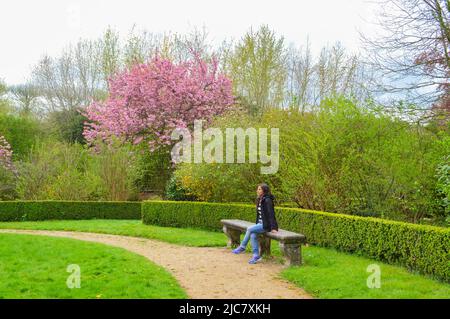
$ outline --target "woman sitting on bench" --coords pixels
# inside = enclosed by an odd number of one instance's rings
[[[278,226],[275,215],[274,208],[274,202],[273,204],[274,196],[270,192],[269,186],[264,183],[258,185],[257,189],[256,210],[256,224],[252,226],[248,227],[244,238],[240,246],[232,251],[233,253],[238,254],[244,252],[250,239],[251,242],[253,256],[249,263],[254,264],[261,260],[261,257],[259,251],[258,234],[268,232],[278,232]]]

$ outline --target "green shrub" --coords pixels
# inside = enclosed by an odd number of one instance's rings
[[[182,187],[189,190],[191,195],[201,201],[216,202],[247,202],[254,199],[257,185],[262,182],[266,182],[274,188],[277,184],[277,174],[269,175],[261,175],[260,170],[261,163],[248,163],[249,153],[249,138],[246,138],[245,143],[246,147],[245,151],[246,163],[226,163],[225,158],[223,163],[209,163],[205,162],[197,163],[181,163],[177,165],[174,174],[176,178],[180,183]],[[244,128],[244,130],[248,128],[270,127],[271,125],[266,121],[250,116],[244,112],[233,110],[224,116],[218,118],[210,126],[220,128],[224,134],[226,128]],[[235,141],[235,158],[237,153],[237,141]],[[226,137],[222,138],[226,144]],[[226,150],[225,143],[223,150]]]
[[[96,144],[96,152],[78,143],[71,144],[60,142],[47,142],[36,145],[30,153],[28,161],[18,163],[19,176],[16,188],[20,199],[25,200],[59,200],[92,201],[100,200],[109,201],[137,200],[137,194],[133,186],[131,173],[134,162],[134,157],[128,145],[123,145],[111,147],[103,144]]]
[[[44,135],[37,121],[30,118],[26,118],[12,115],[0,114],[0,135],[3,135],[10,144],[14,153],[13,154],[13,159],[16,160],[25,158],[36,141],[38,139]]]
[[[450,281],[450,229],[424,225],[419,225],[373,218],[330,213],[294,208],[279,207],[276,211],[279,224],[282,229],[298,232],[304,234],[310,244],[335,248],[343,251],[361,254],[373,258],[390,263],[403,265],[412,270],[431,275],[446,281]],[[215,203],[162,201],[147,201],[142,203],[142,216],[144,224],[153,224],[163,226],[199,228],[216,231],[221,229],[220,219],[240,219],[253,222],[255,215],[255,207],[251,205]]]
[[[230,164],[226,163],[183,163],[177,166],[175,173],[182,186],[192,190],[193,194],[202,201],[215,202],[247,202],[253,198],[256,185],[264,181],[270,185],[280,204],[284,202],[297,202],[297,207],[337,213],[381,216],[386,218],[418,223],[425,218],[440,219],[444,213],[436,188],[436,168],[444,155],[448,154],[440,142],[441,137],[420,125],[393,118],[369,105],[365,105],[340,97],[325,100],[311,112],[300,113],[290,110],[270,109],[260,118],[231,113],[219,118],[210,126],[222,129],[239,127],[246,128],[279,128],[279,171],[274,175],[261,175],[259,163]]]
[[[0,115],[3,114],[8,114],[12,109],[12,105],[11,100],[7,98],[8,89],[5,82],[4,83],[3,79],[0,79]]]
[[[74,220],[97,219],[141,219],[141,202],[90,202],[68,201],[2,201],[0,204],[0,221],[31,221],[54,220]]]
[[[5,200],[13,200],[17,197],[16,188],[16,182],[17,180],[15,174],[9,170],[8,170],[1,166],[1,163],[0,166],[0,201]]]
[[[54,135],[58,140],[69,143],[76,143],[85,144],[85,139],[83,135],[84,123],[87,119],[80,111],[82,110],[78,108],[73,108],[73,109],[54,111],[48,114],[47,120],[45,124],[48,128],[52,135]]]
[[[180,201],[193,201],[196,199],[195,196],[189,194],[189,191],[184,188],[178,180],[177,180],[175,175],[173,175],[169,180],[166,185],[165,198],[169,200]]]
[[[450,137],[446,136],[441,143],[442,147],[447,155],[442,158],[441,162],[437,166],[436,170],[437,186],[436,184],[437,191],[440,196],[440,203],[444,208],[445,212],[445,216],[449,222],[450,216],[450,154]]]
[[[139,191],[144,192],[153,191],[161,194],[164,194],[166,186],[171,176],[173,169],[171,161],[170,150],[169,148],[162,148],[154,151],[150,151],[149,146],[145,143],[144,143],[134,146],[134,150],[136,158],[136,162],[131,173],[133,178],[133,184]]]
[[[19,174],[17,185],[17,191],[20,199],[25,200],[95,200],[102,199],[104,191],[100,177],[91,170],[90,152],[78,144],[70,144],[48,141],[48,142],[36,145],[31,151],[27,162],[20,162],[18,166]]]
[[[101,200],[116,201],[137,200],[138,196],[136,188],[133,184],[133,174],[136,164],[136,155],[130,144],[121,144],[117,142],[114,144],[108,145],[98,142],[95,146],[96,150],[95,154],[90,153],[89,158],[90,165],[89,168],[89,176],[94,181],[99,178],[102,190],[101,195]]]

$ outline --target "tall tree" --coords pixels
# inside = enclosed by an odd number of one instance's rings
[[[104,83],[107,88],[109,88],[108,82],[110,77],[117,73],[120,69],[121,65],[120,61],[121,51],[121,47],[119,39],[119,34],[109,27],[104,33],[102,38],[98,42],[100,47],[101,61],[101,72]]]
[[[122,58],[126,67],[131,67],[136,64],[140,64],[145,63],[157,56],[171,60],[177,63],[187,61],[198,56],[205,60],[210,60],[213,54],[211,46],[208,43],[208,34],[205,28],[199,29],[195,28],[186,34],[171,33],[157,34],[149,32],[146,30],[138,30],[134,25],[129,33],[122,50]]]
[[[339,95],[355,98],[362,101],[370,97],[370,89],[372,88],[374,80],[371,70],[363,62],[359,55],[349,53],[342,45],[338,42],[331,46],[323,47],[318,57],[312,55],[309,40],[308,40],[305,47],[290,47],[288,57],[288,74],[286,86],[286,105],[301,112],[310,111],[324,99]]]
[[[109,96],[106,101],[93,103],[86,109],[86,115],[90,122],[83,133],[89,142],[94,142],[96,138],[107,140],[117,137],[132,141],[137,144],[144,142],[149,143],[153,150],[165,145],[171,145],[171,134],[173,129],[188,127],[193,124],[196,119],[211,120],[213,116],[220,114],[232,105],[231,82],[227,77],[217,72],[217,62],[207,63],[200,59],[176,64],[169,60],[156,57],[148,63],[136,65],[130,69],[119,74],[111,80]]]
[[[10,105],[8,99],[6,98],[7,88],[6,84],[0,79],[0,114],[4,113],[8,113],[10,110]]]
[[[290,47],[288,57],[287,93],[286,97],[288,106],[298,110],[303,113],[306,109],[308,105],[312,105],[314,102],[312,101],[313,95],[312,85],[316,71],[313,58],[311,51],[309,39],[308,39],[305,48],[300,48],[298,49],[292,46]]]
[[[43,98],[45,99],[48,111],[66,111],[71,110],[88,105],[95,99],[105,98],[107,91],[109,78],[121,69],[121,63],[119,35],[111,29],[109,27],[101,38],[93,40],[82,39],[73,45],[67,46],[58,57],[44,56],[33,69],[32,76],[32,83],[39,88]]]
[[[38,99],[40,95],[39,89],[31,83],[24,83],[26,84],[21,84],[9,86],[8,90],[12,95],[17,105],[18,109],[20,115],[25,116],[29,116],[38,110],[36,110]]]
[[[39,87],[41,93],[46,102],[48,111],[70,110],[82,106],[90,104],[94,98],[98,96],[99,91],[104,90],[104,85],[100,68],[100,60],[98,54],[98,47],[93,41],[87,40],[82,40],[74,46],[70,46],[64,50],[60,57],[53,58],[49,56],[44,56],[35,67],[32,74],[33,84]]]
[[[161,36],[151,33],[145,30],[137,31],[135,26],[133,26],[126,40],[123,51],[123,58],[124,62],[127,67],[131,67],[136,64],[144,63],[155,55],[161,42]]]
[[[262,113],[270,106],[278,106],[282,105],[284,98],[284,85],[287,74],[286,59],[286,51],[283,37],[279,37],[266,25],[262,25],[256,32],[251,29],[237,44],[235,47],[229,50],[225,54],[224,60],[225,64],[225,70],[232,80],[235,94],[244,101],[252,113]]]
[[[386,80],[382,88],[383,92],[392,93],[396,96],[403,94],[406,101],[420,105],[419,109],[427,110],[434,104],[440,101],[448,100],[449,93],[450,63],[449,51],[450,47],[450,0],[386,0],[381,3],[379,17],[376,24],[380,26],[382,31],[380,36],[371,38],[361,34],[361,38],[368,51],[367,58],[381,73],[381,77]]]
[[[92,100],[105,99],[109,88],[109,79],[126,68],[131,68],[135,65],[144,63],[152,59],[156,56],[163,56],[173,61],[180,62],[186,61],[198,55],[204,59],[211,60],[212,54],[207,43],[207,34],[205,30],[194,30],[186,35],[172,34],[162,35],[136,30],[134,26],[123,44],[120,40],[119,33],[109,27],[100,38],[93,40],[80,39],[76,44],[66,47],[58,57],[44,56],[33,69],[32,78],[33,85],[38,87],[49,111],[70,111],[91,104]]]

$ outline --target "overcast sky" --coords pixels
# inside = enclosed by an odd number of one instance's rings
[[[0,77],[9,84],[21,83],[29,77],[31,68],[43,54],[57,55],[67,45],[75,42],[80,38],[98,38],[109,25],[125,37],[134,24],[140,29],[146,29],[152,32],[172,32],[183,33],[197,27],[206,27],[210,40],[217,44],[226,39],[239,38],[252,26],[256,28],[262,24],[266,24],[278,34],[284,36],[287,43],[304,44],[308,35],[311,42],[313,51],[317,52],[322,46],[339,40],[350,50],[358,51],[359,47],[358,30],[368,33],[374,33],[374,27],[370,23],[375,17],[373,10],[376,5],[366,0],[228,0],[215,1],[209,0],[170,0],[148,1],[128,0],[124,1],[104,0],[38,0],[7,0],[2,3],[0,18],[1,47],[0,52]]]

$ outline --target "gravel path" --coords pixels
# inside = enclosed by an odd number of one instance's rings
[[[311,298],[306,292],[287,281],[279,277],[279,272],[283,269],[283,265],[270,261],[265,260],[255,265],[248,265],[249,254],[234,255],[226,248],[190,247],[176,245],[154,240],[124,236],[79,232],[28,230],[11,230],[3,229],[0,233],[10,233],[40,235],[69,238],[100,243],[123,248],[127,250],[144,256],[155,263],[163,267],[171,273],[185,290],[190,298],[219,298],[224,299],[247,298]]]

